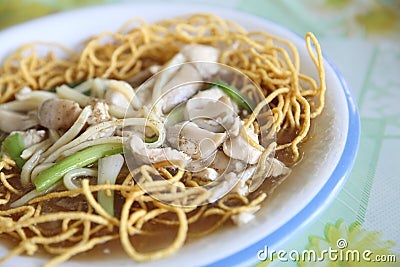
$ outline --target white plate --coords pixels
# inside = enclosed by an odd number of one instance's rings
[[[177,254],[164,259],[143,264],[133,264],[137,266],[228,266],[237,265],[246,266],[257,263],[257,252],[267,246],[272,249],[278,249],[287,241],[313,220],[334,198],[341,187],[353,164],[358,145],[359,135],[359,120],[356,106],[347,86],[332,64],[325,60],[327,84],[326,107],[323,113],[318,119],[318,129],[306,145],[307,155],[293,171],[291,175],[269,198],[255,220],[242,227],[221,229],[215,233],[185,245]],[[105,31],[115,31],[125,22],[131,18],[140,17],[150,22],[190,13],[209,12],[234,21],[250,30],[261,30],[291,40],[300,51],[301,67],[304,73],[315,76],[315,71],[306,51],[304,40],[286,29],[269,21],[238,11],[211,6],[187,5],[163,3],[155,4],[126,4],[99,6],[48,16],[6,29],[0,33],[1,46],[0,57],[1,61],[23,43],[35,41],[54,41],[75,49],[79,48],[83,41],[87,38]],[[84,266],[132,266],[133,262],[127,257],[112,257],[108,259],[103,257],[101,261],[85,261]],[[3,266],[37,266],[45,261],[37,258],[21,256],[7,261]],[[62,266],[79,266],[83,264],[74,258]],[[0,246],[0,255],[5,255],[7,249]]]

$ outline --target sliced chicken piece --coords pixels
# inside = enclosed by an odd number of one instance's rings
[[[270,160],[269,158],[269,164],[270,162],[271,166],[267,175],[268,177],[272,176],[273,177],[277,177],[282,175],[286,175],[290,174],[291,170],[291,169],[286,166],[285,165],[284,163],[275,158],[271,158]]]
[[[215,169],[211,168],[206,168],[202,170],[197,172],[192,173],[192,176],[199,179],[209,181],[215,181],[219,176],[218,172]]]
[[[173,149],[169,147],[163,148],[147,148],[143,140],[139,137],[135,135],[131,135],[129,143],[129,149],[132,154],[138,165],[145,164],[150,164],[160,162],[167,161],[175,163],[178,162],[183,162],[186,166],[186,164],[190,159],[190,157],[184,153],[180,151]]]
[[[232,158],[241,160],[249,164],[256,164],[258,161],[262,153],[262,151],[256,148],[250,144],[250,137],[254,143],[258,144],[258,136],[254,132],[252,126],[245,130],[242,126],[241,131],[244,132],[235,137],[226,140],[223,145],[223,150],[226,155]]]
[[[145,130],[144,126],[134,125],[130,125],[132,126],[125,126],[125,127],[121,129],[122,128],[117,129],[116,134],[120,136],[123,136],[128,138],[133,135],[139,136],[140,137],[144,137],[145,135]]]
[[[124,81],[116,80],[109,80],[107,85],[108,89],[105,95],[105,100],[106,98],[107,103],[120,107],[126,110],[131,112],[135,109],[139,109],[142,105],[141,101],[138,99],[134,90],[130,84]]]
[[[245,197],[249,192],[249,188],[246,182],[251,176],[254,171],[255,167],[252,168],[247,169],[240,173],[234,172],[227,172],[222,175],[218,177],[218,184],[209,189],[212,193],[212,197],[210,199],[210,203],[214,202],[218,199],[231,192],[235,192]]]
[[[235,192],[239,194],[239,195],[246,196],[248,193],[249,188],[245,181],[240,180],[235,186],[232,190],[232,192]]]
[[[254,166],[250,167],[249,167],[246,169],[237,174],[237,178],[235,179],[240,179],[233,189],[232,192],[236,192],[241,195],[244,196],[248,195],[249,191],[249,187],[247,181],[252,178],[252,177],[256,171],[256,167]]]
[[[44,140],[46,136],[46,132],[47,131],[43,130],[30,129],[26,131],[15,131],[21,135],[24,145],[25,148],[27,148]],[[10,135],[12,134],[14,133],[10,133]]]
[[[15,99],[18,100],[25,101],[23,100],[28,100],[38,102],[42,102],[48,99],[57,97],[57,95],[51,92],[38,90],[33,90],[29,87],[25,86],[19,91],[15,94]]]
[[[215,169],[219,174],[223,174],[227,169],[230,163],[230,158],[223,153],[223,151],[218,150],[215,155],[213,162],[209,165],[209,167]]]
[[[191,97],[197,92],[201,85],[202,77],[195,67],[188,64],[186,64],[179,68],[179,69],[175,74],[163,88],[162,95],[163,102],[162,111],[167,114],[170,111],[177,105],[187,100]]]
[[[209,189],[212,193],[212,197],[210,200],[211,203],[230,192],[234,192],[244,196],[248,195],[249,191],[249,186],[247,182],[252,176],[256,170],[255,166],[247,168],[244,171],[241,167],[239,171],[232,171],[232,165],[224,171],[222,175],[218,173],[218,177],[212,181],[217,181],[217,184],[213,184],[211,188]]]
[[[109,108],[107,104],[103,102],[96,102],[93,107],[92,109],[92,113],[89,116],[87,122],[89,125],[93,125],[98,124],[105,121],[109,121],[111,118],[110,114],[109,113]]]
[[[109,113],[109,105],[104,102],[96,102],[92,108],[91,114],[89,116],[87,122],[88,125],[95,125],[99,124],[103,122],[110,121],[111,117]],[[92,135],[87,139],[89,140],[93,140],[105,137],[108,137],[113,136],[117,128],[116,126],[110,126],[112,127],[105,128],[101,130],[96,131],[96,133]]]
[[[203,129],[199,127],[194,123],[186,121],[172,126],[167,129],[167,140],[171,145],[174,148],[184,152],[192,157],[192,159],[206,159],[216,152],[217,148],[223,143],[226,137],[226,133],[214,133]]]
[[[252,210],[246,211],[242,211],[236,214],[231,215],[231,218],[233,222],[237,225],[243,225],[248,223],[254,219],[255,218],[255,214],[259,209],[260,208]]]
[[[218,88],[218,86],[213,86],[212,88],[205,90],[200,91],[195,95],[191,98],[191,100],[200,98],[201,99],[203,98],[208,99],[211,101],[217,101],[222,97],[227,96],[223,91]]]
[[[217,180],[218,178],[217,185],[214,184],[212,188],[209,189],[212,193],[211,203],[215,201],[219,198],[230,192],[235,192],[245,197],[249,192],[249,187],[247,181],[252,178],[252,176],[256,170],[256,166],[248,167],[247,169],[243,169],[246,167],[242,161],[234,160],[230,159],[234,162],[226,162],[224,158],[227,156],[221,154],[216,157],[216,161],[221,160],[220,164],[227,164],[227,165],[222,173],[218,173]],[[212,166],[211,164],[209,168],[213,169],[216,162],[214,162]],[[242,163],[238,166],[234,163],[238,163]]]
[[[15,99],[17,100],[21,100],[26,99],[26,95],[27,97],[32,91],[32,89],[30,87],[26,86],[24,87],[18,91],[15,95]]]
[[[223,179],[217,184],[212,185],[212,186],[209,190],[212,194],[210,198],[208,199],[209,203],[213,203],[227,194],[234,188],[237,182],[236,173],[232,172],[231,172],[224,174]]]
[[[111,90],[107,90],[107,91],[105,95],[105,99],[107,102],[107,103],[111,104],[124,108],[124,109],[128,109],[130,106],[129,100],[121,93],[116,91]]]
[[[240,160],[234,159],[229,157],[222,151],[218,150],[215,155],[213,159],[214,159],[212,163],[208,166],[214,169],[221,175],[227,173],[233,172],[237,174],[241,172],[246,168],[247,164],[244,162]]]
[[[16,112],[4,109],[0,109],[0,130],[4,132],[9,133],[13,131],[21,131],[34,127],[38,125],[38,121],[27,114],[23,114]]]
[[[176,54],[166,65],[155,83],[153,91],[153,102],[157,103],[162,97],[163,101],[161,109],[163,113],[167,113],[179,104],[187,100],[197,92],[202,81],[209,78],[217,72],[219,68],[218,64],[213,63],[218,61],[219,51],[211,46],[197,45],[188,45],[183,47],[180,53]],[[196,61],[192,63],[184,64],[179,67],[180,63]],[[209,63],[204,63],[205,61]]]
[[[135,92],[139,103],[144,106],[147,105],[151,104],[152,98],[152,91],[150,88],[146,88],[138,87],[138,88]]]
[[[217,62],[220,53],[218,49],[211,46],[198,44],[188,44],[190,45],[186,45],[181,49],[181,53],[186,57],[187,61],[204,61]]]
[[[275,158],[267,158],[265,163],[263,164],[259,164],[257,172],[255,174],[252,178],[249,190],[251,192],[255,191],[255,190],[263,184],[266,179],[280,177],[282,182],[291,172],[291,169],[287,167],[284,163]]]
[[[195,122],[200,127],[213,132],[228,132],[230,136],[237,136],[239,133],[239,129],[241,125],[240,118],[237,114],[237,109],[228,96],[225,95],[218,87],[202,91],[197,94],[187,102],[185,110],[185,119]]]
[[[186,166],[186,170],[191,171],[189,172],[195,173],[200,172],[211,165],[215,159],[216,153],[213,154],[208,157],[209,158],[194,160],[190,161],[188,165]],[[218,171],[217,173],[219,174]]]
[[[183,54],[188,61],[201,61],[201,63],[194,63],[194,65],[198,70],[202,77],[206,79],[217,73],[219,69],[219,65],[213,62],[218,62],[219,54],[220,54],[219,50],[211,46],[202,45],[198,44],[191,44],[185,46],[181,49],[181,53]]]
[[[79,105],[75,102],[70,100],[64,99],[50,99],[43,102],[40,106],[38,112],[38,118],[40,125],[50,129],[61,129],[65,130],[71,127],[78,117],[82,110]]]
[[[93,140],[106,137],[110,137],[114,135],[116,131],[117,126],[113,126],[111,127],[105,128],[96,132],[96,133],[90,136],[87,140]]]

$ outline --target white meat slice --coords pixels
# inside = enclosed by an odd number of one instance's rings
[[[194,123],[186,121],[172,126],[167,129],[167,140],[173,148],[177,149],[184,152],[192,157],[192,159],[206,159],[216,152],[217,148],[223,143],[226,137],[226,133],[214,133],[203,129],[199,127]]]
[[[43,130],[30,129],[26,131],[16,131],[9,134],[11,135],[14,133],[18,133],[21,135],[24,145],[25,148],[27,148],[44,140],[46,136],[46,132],[47,131]]]
[[[218,173],[215,169],[211,168],[206,168],[202,170],[197,172],[193,172],[192,175],[194,178],[198,178],[204,180],[210,181],[214,181],[218,178],[219,174]]]
[[[202,45],[187,45],[182,48],[180,53],[176,54],[173,59],[166,64],[164,71],[160,73],[160,77],[156,82],[153,92],[153,102],[158,103],[160,96],[163,100],[161,109],[163,113],[167,113],[179,104],[185,101],[195,94],[204,80],[206,80],[216,73],[219,69],[219,65],[215,63],[218,59],[219,55],[219,51],[214,47]],[[176,64],[185,62],[190,63],[181,65],[178,69]]]
[[[249,190],[251,192],[255,191],[265,180],[271,177],[286,177],[291,173],[291,169],[287,167],[284,163],[275,158],[267,158],[265,163],[263,164],[259,164],[258,169],[256,173],[252,178]]]
[[[109,80],[107,85],[108,89],[105,95],[105,99],[107,103],[123,108],[127,111],[131,112],[135,109],[139,109],[142,105],[141,101],[138,98],[135,91],[130,84],[125,81],[117,80]]]
[[[51,92],[38,90],[33,90],[29,87],[25,86],[19,91],[15,94],[15,99],[18,100],[24,101],[25,100],[29,100],[34,102],[36,101],[41,102],[51,98],[57,98],[57,95]]]
[[[149,164],[166,161],[175,162],[183,162],[185,165],[190,159],[186,154],[180,151],[173,149],[169,147],[163,148],[147,148],[143,140],[139,137],[135,135],[131,135],[129,143],[129,149],[135,159],[137,164]]]
[[[112,126],[112,127],[105,128],[96,132],[96,133],[90,136],[87,140],[93,140],[106,137],[110,137],[114,135],[117,127],[116,126]]]
[[[109,90],[108,89],[105,95],[105,99],[107,102],[108,103],[127,109],[130,107],[130,103],[128,99],[121,93],[117,91]]]
[[[271,165],[271,168],[270,168],[267,176],[277,177],[283,175],[287,175],[291,172],[290,168],[286,167],[284,163],[275,158],[271,158],[269,161]]]
[[[186,64],[179,68],[179,69],[173,77],[167,82],[163,88],[162,95],[163,102],[162,111],[167,114],[173,108],[177,105],[187,100],[191,97],[197,92],[201,85],[202,77],[194,66]]]
[[[231,215],[231,218],[233,222],[237,225],[243,225],[248,223],[254,219],[255,217],[255,213],[260,209],[253,209],[255,210],[242,211],[236,214]]]
[[[242,133],[235,137],[226,140],[223,145],[223,150],[226,155],[232,158],[241,160],[249,164],[256,164],[258,161],[263,151],[261,151],[250,144],[250,138],[258,145],[258,136],[254,132],[253,128],[250,127],[247,129],[242,128],[241,131],[245,131]]]
[[[223,175],[223,180],[219,181],[217,185],[213,185],[209,190],[211,192],[211,196],[208,201],[211,203],[213,203],[230,192],[235,186],[237,182],[236,173],[232,172],[230,172]]]
[[[238,173],[242,172],[247,167],[246,163],[240,160],[234,159],[229,157],[222,151],[218,150],[215,155],[213,159],[213,162],[208,166],[211,168],[215,169],[220,175],[231,172]]]
[[[208,99],[211,101],[216,101],[219,99],[224,96],[227,96],[223,91],[216,86],[213,86],[212,88],[205,90],[200,91],[190,99],[204,98]]]
[[[237,136],[239,133],[239,129],[241,125],[240,118],[237,113],[237,109],[228,96],[225,95],[218,87],[199,92],[187,102],[185,109],[185,119],[189,120],[194,122],[202,128],[215,132],[228,132],[230,136]]]
[[[107,104],[103,102],[96,102],[93,107],[92,109],[92,113],[89,116],[87,122],[89,125],[93,125],[98,124],[102,122],[108,121],[112,118],[111,117],[109,113],[109,108]]]
[[[218,62],[219,54],[220,54],[219,50],[211,46],[196,44],[185,45],[181,50],[181,52],[185,57],[189,61],[193,61],[210,62],[208,63],[194,63],[194,64],[200,73],[202,77],[206,79],[217,73],[219,69],[219,65],[213,62]]]

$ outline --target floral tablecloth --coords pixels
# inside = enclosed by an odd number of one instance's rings
[[[371,257],[372,261],[367,263],[363,257],[359,260],[328,259],[316,262],[304,261],[260,261],[259,265],[290,266],[400,266],[400,95],[400,0],[305,0],[299,1],[285,0],[277,1],[271,0],[191,1],[178,1],[168,0],[172,2],[190,2],[220,5],[245,11],[279,23],[302,35],[309,30],[317,35],[326,54],[337,66],[349,84],[358,103],[361,120],[361,138],[359,150],[355,165],[343,189],[327,210],[303,232],[294,239],[287,242],[283,250],[288,251],[321,250],[331,247],[345,246],[345,248],[362,251],[368,250],[373,255],[381,255],[380,259]],[[57,1],[37,0],[0,0],[0,29],[24,21],[47,14],[90,5],[115,2],[128,2],[119,0],[61,0]],[[338,240],[343,240],[346,244],[339,244]]]

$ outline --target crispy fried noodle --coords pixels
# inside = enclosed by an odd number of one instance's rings
[[[0,260],[5,261],[17,255],[37,255],[41,250],[53,256],[45,266],[54,266],[94,247],[118,243],[134,261],[147,261],[165,257],[179,250],[188,239],[208,234],[225,224],[245,224],[253,218],[267,196],[290,172],[290,167],[302,158],[301,144],[309,137],[311,122],[324,110],[325,76],[320,46],[312,33],[306,33],[305,43],[318,75],[316,80],[300,72],[300,55],[293,43],[262,32],[248,32],[234,23],[209,14],[196,14],[148,24],[138,19],[127,22],[118,32],[106,32],[87,41],[80,52],[72,51],[58,44],[32,43],[22,46],[5,60],[0,70],[0,233],[3,239],[10,239],[14,245]],[[256,92],[247,84],[225,78],[227,66],[231,66],[259,88],[262,98],[256,101]],[[212,82],[187,84],[188,80]],[[167,91],[180,83],[185,87]],[[203,143],[205,139],[212,141],[212,145]],[[263,142],[263,133],[270,142]]]

